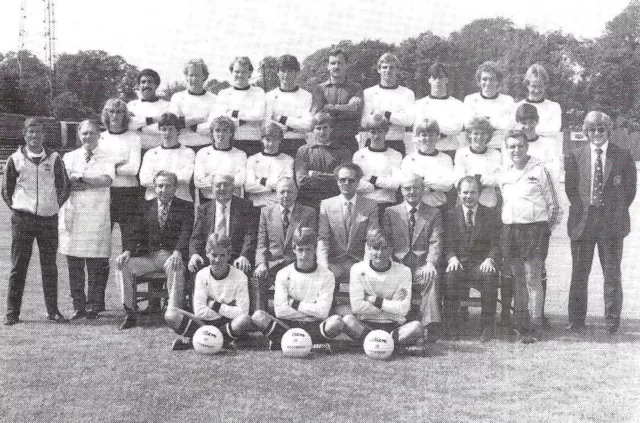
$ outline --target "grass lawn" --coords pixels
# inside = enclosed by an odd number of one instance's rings
[[[387,362],[375,362],[354,351],[297,360],[284,358],[280,353],[241,349],[237,355],[201,356],[192,352],[170,352],[173,333],[156,319],[140,320],[142,326],[126,331],[117,331],[123,315],[112,277],[107,290],[107,311],[96,321],[82,321],[63,326],[47,322],[35,250],[26,288],[20,325],[0,328],[0,422],[117,421],[145,422],[202,421],[224,422],[315,421],[342,422],[373,421],[506,421],[585,421],[640,422],[640,290],[637,286],[638,267],[635,253],[640,245],[640,199],[632,207],[632,234],[626,239],[623,275],[625,300],[621,334],[612,337],[604,333],[602,279],[599,264],[595,264],[589,291],[590,298],[587,334],[564,333],[571,261],[565,223],[555,230],[548,261],[549,285],[547,311],[557,328],[547,333],[546,341],[532,345],[514,344],[501,339],[483,345],[479,341],[477,310],[473,310],[464,341],[436,343],[425,357],[399,357]],[[0,264],[0,312],[4,316],[10,252],[10,214],[5,206],[0,207],[0,250],[4,251]],[[59,301],[62,312],[69,317],[72,311],[65,260],[59,255]],[[114,237],[114,251],[120,251],[117,233]]]

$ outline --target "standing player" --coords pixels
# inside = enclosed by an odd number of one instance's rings
[[[559,150],[557,140],[538,134],[539,120],[539,109],[533,104],[525,102],[520,104],[517,108],[515,118],[527,138],[529,146],[528,153],[542,162],[545,167],[549,170],[556,183],[559,181],[561,170],[561,163],[560,158],[563,154]]]
[[[415,96],[412,90],[398,85],[397,77],[400,65],[400,61],[397,56],[391,53],[385,53],[378,59],[377,70],[380,76],[380,84],[364,90],[364,105],[361,122],[363,128],[372,115],[383,115],[390,124],[385,138],[388,146],[401,153],[403,158],[407,152],[404,141],[406,128],[413,125]]]
[[[152,148],[159,146],[162,142],[162,135],[157,125],[161,115],[169,110],[169,102],[158,97],[156,92],[161,80],[159,75],[155,70],[149,69],[144,69],[138,75],[137,80],[139,88],[139,99],[131,101],[127,104],[128,109],[133,115],[129,124],[129,129],[141,131],[141,145],[143,153]]]
[[[402,164],[402,171],[421,176],[424,180],[425,188],[422,201],[432,207],[438,207],[444,209],[448,208],[448,203],[455,201],[455,191],[453,187],[455,178],[453,162],[450,156],[435,149],[440,136],[440,129],[437,121],[428,119],[415,125],[414,134],[417,150],[404,158]]]
[[[396,194],[399,187],[399,174],[402,162],[402,156],[400,152],[386,146],[385,135],[389,129],[389,123],[386,118],[380,115],[368,115],[363,123],[363,127],[367,132],[370,139],[370,145],[357,151],[353,157],[353,163],[358,165],[363,170],[363,175],[359,182],[358,191],[365,197],[376,201],[379,207],[378,214],[381,218],[386,207],[396,203]]]
[[[301,328],[308,332],[315,344],[322,343],[334,338],[342,332],[343,326],[342,318],[337,315],[328,317],[332,304],[335,281],[333,274],[325,267],[316,263],[316,232],[310,228],[299,228],[295,233],[293,239],[293,250],[297,260],[277,273],[275,284],[274,305],[275,317],[281,321],[275,319],[263,310],[258,310],[253,314],[252,319],[255,325],[270,341],[270,350],[279,350],[282,337],[289,328]],[[330,347],[324,344],[323,349],[330,351]]]
[[[279,125],[273,122],[267,122],[263,127],[263,151],[252,156],[247,161],[245,190],[248,194],[248,199],[252,201],[255,207],[259,207],[276,204],[277,203],[276,192],[276,185],[281,176],[293,176],[293,158],[286,154],[280,152],[280,146],[283,139],[283,133]]]
[[[406,317],[410,309],[412,292],[412,279],[411,270],[402,264],[392,261],[392,246],[386,235],[379,229],[373,229],[367,233],[367,243],[370,259],[358,263],[351,267],[349,293],[351,306],[353,313],[343,317],[344,327],[344,332],[353,339],[362,342],[366,336],[371,330],[380,329],[390,332],[395,342],[403,347],[416,344],[423,336],[423,325],[418,321],[412,321],[408,322]]]
[[[11,225],[12,233],[11,259],[12,265],[8,287],[6,316],[4,324],[10,326],[18,323],[28,266],[30,261],[34,237],[37,241],[40,255],[43,290],[49,320],[61,323],[69,321],[58,311],[57,298],[57,284],[58,280],[56,258],[56,253],[58,246],[58,211],[70,195],[69,186],[64,164],[58,153],[43,146],[45,135],[43,121],[38,118],[27,118],[24,123],[23,134],[26,146],[20,148],[9,157],[5,165],[2,183],[2,197],[12,211]]]
[[[165,314],[165,320],[168,326],[187,340],[178,339],[173,342],[172,350],[187,350],[193,348],[192,338],[198,328],[204,325],[212,325],[218,327],[223,334],[224,340],[223,348],[233,348],[233,341],[255,329],[249,314],[249,297],[247,276],[240,270],[228,264],[231,254],[231,239],[225,235],[221,236],[214,233],[208,237],[206,245],[206,252],[210,265],[200,270],[196,275],[193,302],[194,314],[175,307],[169,307]]]
[[[351,154],[358,150],[358,145],[355,137],[358,132],[363,104],[363,92],[360,84],[347,80],[348,55],[342,50],[337,49],[329,53],[327,69],[329,70],[329,80],[317,85],[313,92],[311,113],[315,115],[319,112],[331,113],[336,122],[333,136],[337,144],[349,150]]]
[[[312,94],[296,85],[296,80],[301,67],[295,56],[285,54],[278,59],[278,74],[280,86],[266,94],[266,118],[279,123],[283,127],[284,135],[280,151],[294,158],[297,150],[306,143],[307,132],[310,128],[312,116],[310,112],[312,101]]]
[[[537,110],[539,118],[537,130],[540,133],[547,136],[553,136],[558,134],[561,130],[562,116],[562,111],[559,104],[545,98],[546,88],[548,87],[550,79],[547,72],[544,67],[538,64],[533,64],[528,69],[523,80],[527,88],[528,93],[526,98],[520,101],[516,106],[517,107],[523,104],[532,104]]]
[[[232,119],[227,116],[218,116],[212,120],[210,128],[210,137],[212,145],[201,149],[195,156],[194,177],[194,183],[199,192],[201,204],[214,198],[211,182],[213,175],[217,173],[227,173],[234,176],[234,195],[242,197],[246,174],[247,154],[234,146],[234,135],[236,127]]]
[[[216,102],[217,96],[204,88],[204,84],[207,79],[209,74],[207,66],[202,59],[192,59],[184,66],[184,75],[187,86],[187,90],[176,93],[172,95],[169,107],[169,111],[178,116],[182,125],[182,130],[179,137],[180,144],[191,148],[196,152],[203,147],[210,144],[209,130],[204,124],[207,120]]]
[[[249,57],[236,57],[229,67],[232,77],[232,86],[219,92],[216,104],[208,120],[208,127],[217,116],[229,116],[236,124],[235,138],[237,147],[249,156],[259,152],[261,148],[261,131],[260,126],[265,116],[265,94],[262,88],[250,85],[249,80],[254,69]]]
[[[449,79],[449,69],[444,63],[436,62],[429,67],[428,74],[428,80],[430,87],[430,92],[428,96],[416,101],[415,106],[415,121],[418,125],[426,119],[434,120],[439,123],[440,131],[440,139],[436,145],[437,149],[453,157],[453,155],[459,146],[459,135],[462,131],[467,113],[465,105],[459,100],[449,95],[448,91]]]
[[[496,62],[487,61],[481,64],[478,68],[475,75],[480,91],[466,96],[464,101],[468,114],[466,121],[470,121],[475,118],[480,117],[485,117],[497,131],[502,132],[509,130],[513,127],[513,117],[514,101],[512,97],[498,92],[503,79],[503,74]],[[498,140],[493,146],[500,148],[501,144]],[[502,140],[502,136],[497,136],[496,139]]]

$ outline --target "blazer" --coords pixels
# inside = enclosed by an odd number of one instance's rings
[[[258,212],[248,200],[233,196],[231,202],[229,214],[230,218],[229,225],[229,233],[232,247],[231,262],[242,255],[251,262],[255,259],[258,219]],[[189,255],[199,254],[206,262],[205,247],[208,236],[215,231],[216,200],[212,200],[199,206],[194,227],[189,246]]]
[[[330,262],[335,262],[350,258],[358,262],[364,260],[365,245],[368,230],[379,227],[378,212],[378,207],[376,202],[358,194],[356,200],[352,217],[353,221],[349,234],[345,234],[345,226],[343,208],[343,199],[341,195],[324,200],[320,203],[318,251],[318,263],[325,266]]]
[[[630,223],[629,208],[635,197],[636,191],[636,172],[635,163],[629,151],[621,148],[609,141],[606,154],[603,176],[604,215],[608,222],[608,230],[612,237],[623,238],[630,232]],[[565,161],[565,190],[570,203],[569,215],[567,224],[570,240],[577,240],[582,237],[587,220],[590,205],[592,172],[591,167],[591,147],[588,145],[570,152]]]
[[[150,254],[161,249],[172,251],[180,251],[183,259],[188,259],[189,242],[193,226],[193,203],[174,197],[169,208],[167,220],[164,228],[160,228],[158,220],[158,199],[147,200],[142,206],[143,210],[136,225],[132,225],[132,233],[130,237],[123,237],[125,251],[130,251],[132,256],[136,257]]]
[[[262,263],[266,263],[270,269],[271,268],[280,264],[285,260],[292,264],[295,260],[292,245],[292,237],[298,227],[309,227],[315,230],[317,226],[316,213],[314,209],[310,207],[295,203],[292,209],[289,219],[289,225],[286,234],[283,231],[283,226],[281,209],[279,204],[272,205],[263,207],[261,211],[258,232],[256,255],[255,261],[256,266]]]
[[[447,211],[444,216],[444,238],[445,262],[455,256],[462,262],[481,262],[488,258],[492,259],[498,264],[500,256],[499,242],[502,223],[498,212],[493,208],[488,208],[479,204],[476,214],[474,227],[471,233],[467,232],[463,207],[459,205]]]
[[[430,262],[437,266],[440,261],[443,250],[443,225],[441,211],[437,208],[431,207],[424,203],[419,204],[415,217],[416,221],[412,240],[409,244],[409,213],[405,202],[385,209],[384,228],[392,243],[394,257],[397,261],[402,262],[406,254],[412,251],[417,257],[419,266],[423,266],[426,262]]]

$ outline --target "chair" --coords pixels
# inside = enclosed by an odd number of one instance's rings
[[[134,296],[136,303],[147,301],[149,314],[160,314],[163,310],[168,300],[169,294],[165,284],[167,280],[166,275],[163,271],[156,272],[154,271],[143,275],[134,277]],[[146,291],[138,291],[138,285],[147,284]]]

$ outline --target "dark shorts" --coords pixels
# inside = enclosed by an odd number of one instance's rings
[[[544,259],[548,251],[550,234],[547,222],[537,222],[525,224],[507,224],[503,226],[501,237],[501,249],[505,259],[518,258],[525,260],[529,259],[538,258]]]

